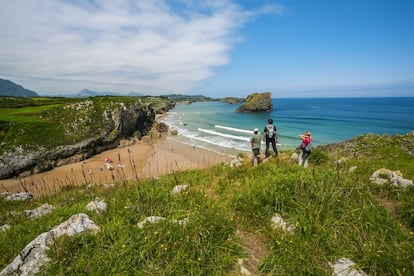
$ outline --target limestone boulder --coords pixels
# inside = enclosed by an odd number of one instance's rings
[[[237,157],[233,159],[230,162],[230,167],[237,167],[243,165],[243,158],[239,157]]]
[[[54,206],[46,203],[44,204],[43,204],[39,207],[32,210],[25,210],[24,212],[29,218],[33,220],[33,219],[38,218],[51,213],[54,208]]]
[[[88,211],[93,211],[99,214],[105,212],[106,212],[107,208],[107,204],[102,200],[99,201],[99,199],[95,199],[94,201],[88,203],[86,207]]]
[[[165,217],[155,216],[150,216],[137,223],[138,228],[144,228],[145,224],[149,223],[151,224],[155,224],[166,220],[166,218]],[[184,226],[189,223],[189,218],[187,217],[181,220],[173,219],[168,220],[168,222],[177,224],[183,226]]]
[[[278,228],[283,230],[286,232],[290,232],[294,231],[296,227],[294,225],[290,225],[285,222],[281,215],[276,213],[273,216],[271,219],[272,226],[274,229]]]
[[[14,194],[5,192],[0,194],[0,197],[4,198],[5,201],[20,201],[29,200],[33,198],[33,194],[32,194],[29,192],[22,192]]]
[[[356,266],[355,262],[347,258],[340,258],[334,263],[336,264],[330,264],[333,270],[334,270],[332,274],[332,275],[339,276],[367,276],[367,274],[357,269]]]
[[[370,181],[376,184],[380,185],[384,184],[388,182],[392,183],[395,186],[404,188],[413,185],[413,181],[409,179],[404,179],[402,173],[399,171],[393,171],[385,168],[381,168],[374,172],[370,177]]]
[[[181,185],[176,185],[171,192],[173,194],[178,194],[189,189],[189,185],[188,184],[185,184]]]
[[[40,267],[50,261],[50,258],[46,254],[49,247],[58,238],[63,235],[72,236],[85,232],[95,232],[99,231],[99,227],[85,214],[81,213],[72,216],[66,221],[55,227],[48,232],[44,232],[38,236],[25,247],[13,261],[0,272],[0,276],[13,275],[33,275],[39,272]]]

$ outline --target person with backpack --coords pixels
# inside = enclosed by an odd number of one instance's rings
[[[253,135],[250,140],[253,156],[253,166],[257,166],[259,162],[260,148],[261,140],[258,128],[255,128],[253,132]]]
[[[312,147],[312,139],[311,132],[308,131],[300,135],[299,136],[299,137],[302,141],[301,145],[299,147],[300,152],[299,155],[299,165],[305,168],[308,166],[308,158],[311,153]]]
[[[265,126],[264,131],[264,137],[266,145],[266,147],[265,156],[268,157],[269,155],[268,150],[269,152],[269,146],[271,142],[274,153],[274,156],[278,156],[278,152],[277,149],[276,144],[278,137],[277,130],[275,126],[273,125],[273,121],[270,117],[270,119],[268,119],[268,124]]]

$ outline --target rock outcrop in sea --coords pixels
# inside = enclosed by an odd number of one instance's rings
[[[272,110],[271,92],[265,92],[261,93],[255,93],[248,95],[244,103],[237,108],[238,113],[239,112],[251,112],[268,111]]]

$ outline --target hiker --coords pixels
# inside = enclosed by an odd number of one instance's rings
[[[270,117],[270,119],[268,119],[268,124],[265,126],[264,131],[264,137],[263,137],[266,144],[266,148],[265,155],[267,158],[269,155],[268,151],[269,149],[269,145],[271,142],[273,148],[274,156],[278,156],[278,152],[276,147],[276,143],[278,138],[277,130],[275,126],[273,125],[273,121]]]
[[[299,135],[299,137],[302,141],[302,142],[299,147],[300,152],[299,155],[299,165],[305,168],[308,166],[308,160],[310,153],[311,155],[312,139],[311,132],[306,131],[305,133]]]
[[[253,156],[253,166],[257,166],[259,162],[260,148],[260,146],[261,140],[258,128],[255,128],[253,132],[253,135],[250,140]]]

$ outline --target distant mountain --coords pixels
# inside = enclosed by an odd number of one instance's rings
[[[212,98],[201,95],[192,95],[174,94],[170,94],[166,95],[163,95],[161,96],[176,100],[194,100],[201,101],[203,100],[208,101],[213,100]]]
[[[8,80],[0,79],[0,96],[5,96],[26,97],[38,97],[39,95],[35,92],[31,90],[26,89],[22,86],[14,83]]]
[[[98,93],[98,92],[87,89],[84,89],[79,92],[80,93],[75,94],[75,97],[79,98],[86,97],[92,97],[100,95],[100,93]]]
[[[79,98],[87,97],[104,96],[143,96],[143,94],[136,92],[123,93],[111,92],[99,92],[87,89],[83,89],[78,93],[74,95],[74,97]]]

